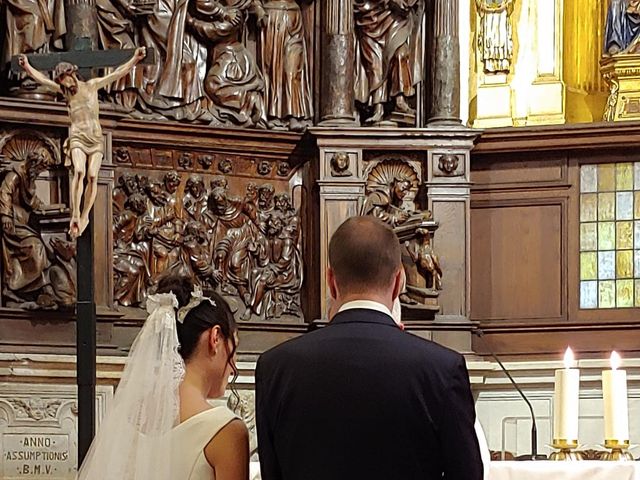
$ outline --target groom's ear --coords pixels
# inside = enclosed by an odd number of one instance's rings
[[[394,278],[393,292],[392,297],[394,300],[400,296],[404,290],[406,281],[405,272],[402,266],[397,272]]]
[[[335,275],[331,267],[328,267],[326,273],[326,279],[329,290],[330,295],[332,299],[336,300],[338,296],[338,291],[336,282]]]

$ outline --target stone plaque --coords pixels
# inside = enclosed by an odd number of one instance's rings
[[[76,387],[71,385],[28,384],[0,383],[0,478],[7,480],[29,479],[38,480],[70,480],[75,478],[77,467],[77,418]],[[102,418],[108,401],[112,396],[113,389],[109,386],[98,386],[96,394],[97,418]]]

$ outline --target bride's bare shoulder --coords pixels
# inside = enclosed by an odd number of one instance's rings
[[[205,456],[210,465],[214,468],[216,476],[216,480],[247,480],[249,477],[249,436],[247,428],[243,421],[237,418],[232,420],[227,424],[216,434],[205,448]]]

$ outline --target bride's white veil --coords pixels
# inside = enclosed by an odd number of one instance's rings
[[[184,364],[178,352],[179,345],[176,326],[176,310],[178,302],[174,294],[158,294],[147,297],[148,318],[133,344],[124,369],[121,381],[78,475],[78,480],[172,480],[171,459],[172,455],[171,430],[179,422],[179,386],[184,375]]]

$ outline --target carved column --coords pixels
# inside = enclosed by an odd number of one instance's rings
[[[429,124],[460,124],[460,80],[459,76],[460,62],[458,27],[458,0],[435,0],[434,19],[433,64],[431,69],[433,73],[432,101]]]
[[[338,126],[345,125],[350,126],[355,124],[354,66],[355,62],[355,40],[353,32],[353,7],[352,0],[324,0],[324,7],[321,75],[321,97],[320,102],[322,126]]]
[[[98,44],[98,34],[97,17],[95,0],[64,0],[67,33],[65,43],[66,50],[92,50],[97,48]]]

